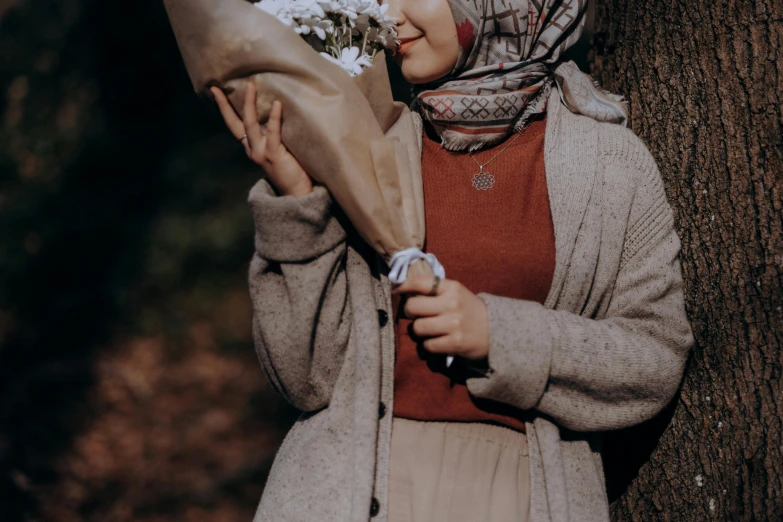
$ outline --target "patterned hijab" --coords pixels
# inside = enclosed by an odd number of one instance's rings
[[[497,144],[527,124],[534,115],[545,112],[547,99],[553,83],[557,82],[562,102],[572,111],[604,121],[626,124],[627,110],[621,97],[602,90],[572,62],[559,62],[562,53],[579,39],[585,20],[587,0],[448,0],[457,26],[459,53],[456,65],[449,75],[433,83],[414,86],[415,99],[413,105],[432,126],[441,138],[443,147],[451,151],[472,150]]]

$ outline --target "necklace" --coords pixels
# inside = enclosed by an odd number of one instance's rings
[[[487,190],[491,188],[495,182],[494,176],[489,172],[484,172],[484,167],[492,161],[508,148],[522,133],[522,129],[515,134],[517,134],[502,150],[497,153],[489,160],[483,164],[479,164],[477,160],[475,159],[474,154],[470,154],[470,156],[478,166],[480,170],[472,177],[472,186],[478,190]]]

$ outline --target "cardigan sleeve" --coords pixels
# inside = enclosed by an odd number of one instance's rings
[[[275,195],[271,184],[262,178],[252,189],[248,200],[253,212],[255,227],[255,251],[250,264],[249,277],[250,294],[253,305],[253,338],[259,360],[273,388],[295,407],[305,411],[317,410],[327,405],[339,372],[349,337],[351,316],[345,273],[346,243],[347,233],[333,213],[334,203],[326,188],[317,184],[311,193],[301,197]]]
[[[551,310],[535,302],[479,293],[487,306],[490,335],[488,360],[491,372],[467,380],[468,389],[475,396],[512,404],[522,409],[534,408],[552,418],[563,427],[579,431],[604,431],[638,424],[654,416],[668,404],[679,386],[693,338],[684,308],[683,285],[679,260],[680,242],[675,230],[672,210],[666,198],[660,174],[650,153],[640,142],[648,167],[639,175],[615,285],[605,317],[595,319],[562,310]]]

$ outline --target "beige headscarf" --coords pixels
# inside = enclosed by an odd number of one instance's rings
[[[587,0],[449,0],[457,27],[460,50],[458,60],[450,74],[434,83],[416,86],[414,105],[431,124],[441,138],[443,147],[451,151],[474,150],[501,142],[511,133],[525,126],[533,115],[545,112],[546,100],[554,82],[558,83],[562,101],[571,111],[600,120],[626,124],[627,110],[621,96],[612,94],[602,89],[572,61],[561,62],[562,53],[579,39],[584,24]]]

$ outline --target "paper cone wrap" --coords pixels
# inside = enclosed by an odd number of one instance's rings
[[[248,83],[254,82],[258,91],[257,110],[262,124],[268,119],[273,100],[281,99],[284,109],[282,141],[313,179],[326,186],[364,240],[389,262],[394,254],[412,247],[422,249],[424,241],[424,211],[420,153],[416,129],[408,106],[393,100],[384,57],[380,52],[372,66],[354,79],[341,68],[322,57],[291,29],[272,16],[243,0],[164,0],[174,33],[195,91],[211,101],[210,87],[215,85],[223,89],[240,116]],[[410,273],[432,273],[427,263],[414,262]]]

